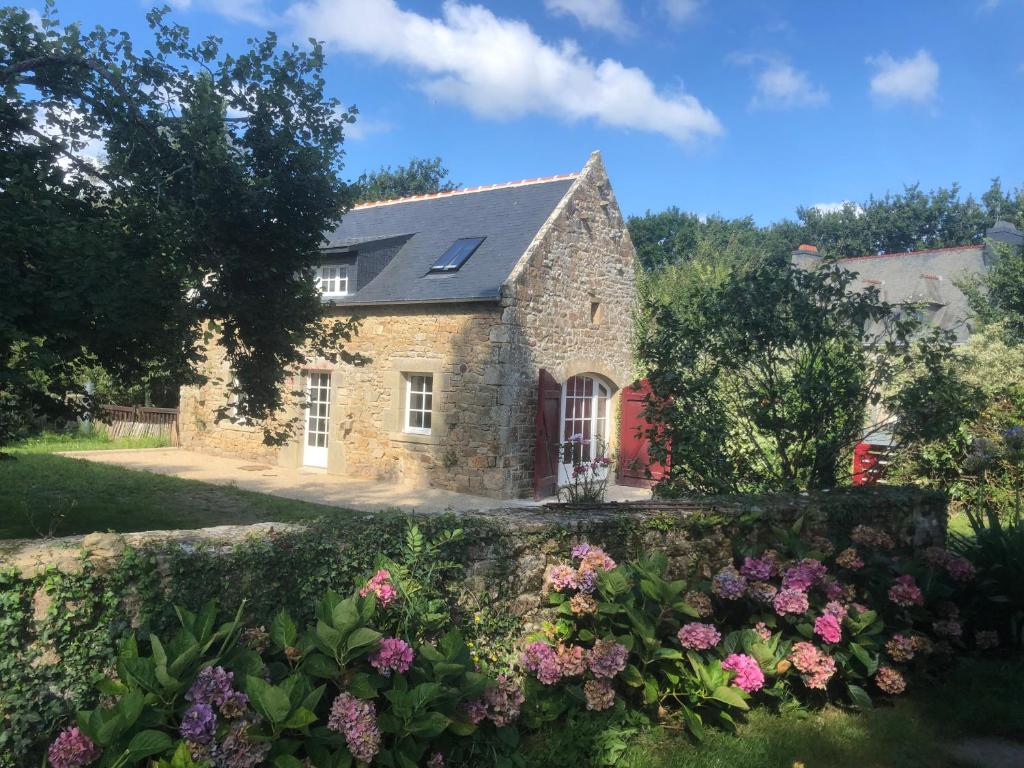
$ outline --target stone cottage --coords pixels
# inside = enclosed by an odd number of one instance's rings
[[[291,467],[308,466],[345,477],[402,481],[500,498],[550,495],[571,468],[557,454],[557,443],[575,434],[585,436],[584,458],[616,450],[618,396],[633,380],[631,341],[635,291],[634,250],[599,154],[595,152],[579,173],[366,204],[347,212],[339,228],[327,235],[318,279],[332,316],[360,318],[360,330],[348,349],[366,359],[355,366],[312,359],[287,385],[305,389],[308,405],[292,441],[281,447],[264,446],[262,429],[217,418],[218,411],[229,406],[222,383],[182,389],[180,423],[182,446],[199,451],[232,454]],[[207,360],[210,376],[231,379],[216,346]]]

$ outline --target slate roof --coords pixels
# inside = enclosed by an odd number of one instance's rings
[[[860,279],[852,287],[861,288],[871,285],[879,289],[882,299],[892,304],[922,303],[927,321],[935,325],[955,332],[959,340],[965,340],[970,333],[965,322],[970,315],[966,297],[954,282],[966,275],[980,275],[986,268],[984,248],[980,244],[918,251],[844,258],[837,261],[844,267],[858,273]]]
[[[369,256],[374,242],[401,236],[409,237],[378,274],[351,296],[334,299],[338,305],[497,300],[502,285],[535,236],[574,182],[577,174],[368,204],[354,208],[344,216],[340,226],[326,237],[325,254],[353,249]],[[449,274],[429,274],[430,267],[458,238],[485,237],[483,242],[459,271]]]

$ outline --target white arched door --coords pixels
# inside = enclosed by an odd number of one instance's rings
[[[600,378],[584,374],[571,377],[563,384],[561,410],[561,432],[562,448],[559,464],[558,485],[565,485],[571,483],[574,463],[587,463],[607,455],[609,428],[609,411],[612,389]],[[607,474],[607,466],[602,466],[597,472],[602,475]],[[567,443],[573,443],[572,447],[567,447]]]

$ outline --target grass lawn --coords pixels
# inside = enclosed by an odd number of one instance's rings
[[[989,737],[1024,742],[1024,666],[1019,660],[1002,662],[965,661],[957,665],[944,682],[923,688],[890,705],[863,714],[829,708],[815,713],[772,714],[762,711],[754,712],[740,729],[739,737],[716,731],[705,744],[697,746],[675,731],[652,729],[632,744],[619,765],[635,768],[787,768],[802,765],[808,768],[948,768],[995,763],[965,763],[954,760],[949,753],[950,746],[964,740]]]
[[[14,457],[0,462],[0,539],[71,535],[110,530],[122,532],[161,529],[185,529],[228,524],[249,524],[262,521],[292,521],[326,516],[346,517],[355,514],[346,510],[222,486],[135,471],[56,455],[57,451],[116,449],[156,447],[162,444],[156,439],[112,441],[98,436],[43,435],[12,446],[7,452]]]

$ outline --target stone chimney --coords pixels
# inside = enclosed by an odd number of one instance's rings
[[[816,246],[808,244],[800,244],[791,256],[791,263],[796,267],[804,269],[814,269],[822,262]]]

